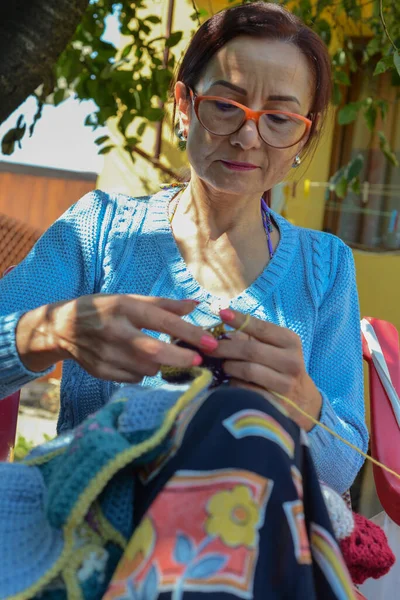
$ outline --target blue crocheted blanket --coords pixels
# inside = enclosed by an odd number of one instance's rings
[[[96,600],[101,598],[133,532],[134,472],[145,469],[160,457],[171,453],[173,442],[171,433],[187,405],[203,401],[207,394],[212,374],[205,370],[198,370],[198,378],[185,386],[170,386],[160,389],[126,386],[120,389],[103,409],[89,417],[76,429],[34,449],[23,463],[0,463],[0,599],[5,600],[22,600],[35,598],[56,600],[73,599]]]

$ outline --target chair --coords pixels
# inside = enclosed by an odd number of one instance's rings
[[[15,440],[17,427],[18,412],[20,399],[20,392],[18,391],[0,401],[0,461],[13,461],[13,449],[15,444]]]
[[[0,401],[0,461],[13,461],[13,449],[15,444],[20,396],[20,390]],[[7,275],[14,267],[10,267],[4,272],[3,276]]]
[[[371,456],[388,466],[395,472],[400,473],[400,430],[387,392],[381,380],[364,335],[363,338],[363,355],[369,366],[370,411],[371,417]],[[399,337],[396,329],[391,323],[374,318],[365,319],[372,325],[379,342],[388,367],[392,382],[396,391],[400,396],[400,356]],[[375,484],[378,496],[384,510],[394,522],[400,525],[400,479],[379,467],[374,465],[373,470]]]

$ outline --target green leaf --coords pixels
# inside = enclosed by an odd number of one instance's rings
[[[393,64],[391,56],[385,56],[378,62],[375,68],[373,75],[377,75],[381,74],[385,72],[390,68],[391,68]]]
[[[348,181],[346,177],[342,177],[335,186],[335,191],[336,195],[340,198],[344,198],[346,196],[348,188]]]
[[[379,131],[378,134],[379,138],[380,148],[383,153],[390,163],[397,167],[399,167],[399,162],[396,156],[390,147],[390,145],[383,131]]]
[[[84,125],[87,126],[92,126],[90,127],[96,128],[98,125],[97,119],[95,115],[94,114],[90,114],[85,118]]]
[[[118,122],[118,127],[120,131],[124,134],[125,134],[126,130],[132,121],[133,118],[131,113],[129,109],[125,110]]]
[[[339,111],[338,116],[338,121],[339,125],[346,125],[354,121],[357,117],[361,106],[361,102],[353,102],[355,103],[350,103],[346,105]]]
[[[376,103],[377,107],[379,108],[381,113],[381,118],[384,120],[386,118],[388,110],[388,101],[384,100],[377,100]]]
[[[393,62],[398,74],[399,74],[400,77],[400,52],[398,51],[393,54]]]
[[[133,45],[134,44],[127,44],[129,45],[125,46],[121,54],[121,59],[123,59],[127,57],[130,53],[132,51]]]
[[[158,108],[149,107],[144,111],[143,116],[146,118],[150,121],[155,122],[162,120],[163,116],[164,116],[164,112],[162,109]]]
[[[13,128],[6,133],[2,139],[1,145],[3,154],[7,155],[11,155],[14,151],[16,142],[21,149],[20,139],[22,139],[25,133],[26,129],[26,124]],[[21,116],[18,120],[18,123],[21,124]]]
[[[331,25],[324,19],[320,19],[316,25],[320,36],[323,40],[326,45],[329,46],[331,39]]]
[[[381,40],[378,36],[374,36],[368,43],[365,49],[365,52],[367,56],[367,59],[380,52],[381,48]]]
[[[115,116],[116,112],[114,108],[109,106],[105,106],[100,108],[98,112],[96,113],[97,115],[98,124],[101,125],[105,125],[106,121],[111,117]]]
[[[8,132],[3,136],[1,144],[2,152],[5,155],[9,155],[13,154],[15,147],[15,141],[13,133],[14,130],[11,130]]]
[[[339,85],[336,83],[333,84],[332,97],[332,101],[336,106],[340,105],[340,104],[342,100],[342,93],[341,93]]]
[[[350,185],[350,188],[352,192],[358,195],[362,194],[361,193],[361,184],[359,179],[358,177],[352,181]]]
[[[102,155],[104,154],[108,154],[115,146],[113,145],[109,145],[102,148],[98,151],[98,154]]]
[[[142,137],[147,126],[147,124],[146,122],[142,122],[139,126],[137,130],[137,135],[140,137]]]
[[[32,121],[32,122],[29,128],[29,136],[32,137],[34,131],[38,120],[40,120],[42,116],[43,104],[37,97],[37,109]]]
[[[347,170],[347,178],[350,182],[351,181],[357,177],[358,177],[361,172],[364,165],[364,159],[363,155],[359,154],[358,154],[350,163]]]
[[[370,131],[373,131],[375,127],[377,116],[377,109],[375,104],[370,104],[366,110],[365,109],[364,115],[367,125]]]
[[[54,106],[58,106],[65,98],[66,89],[57,89],[54,94],[53,99]]]
[[[166,40],[165,44],[167,48],[171,48],[177,45],[180,41],[182,39],[183,33],[182,31],[176,31],[178,32],[173,32]]]
[[[161,23],[161,19],[157,16],[155,15],[151,15],[147,17],[144,20],[154,24],[158,24]]]
[[[350,85],[350,80],[348,74],[341,70],[336,70],[333,75],[334,77],[334,81],[337,83],[345,85]]]
[[[149,35],[152,29],[143,22],[141,22],[139,26],[139,29],[145,33],[145,35]]]
[[[105,143],[105,142],[109,140],[109,136],[108,135],[104,135],[104,136],[99,137],[95,140],[95,144],[97,145],[101,145]]]

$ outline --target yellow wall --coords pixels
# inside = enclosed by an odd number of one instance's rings
[[[362,316],[369,316],[378,317],[393,323],[400,332],[400,253],[374,253],[355,250],[353,252],[356,266],[358,287],[360,298],[361,310]]]

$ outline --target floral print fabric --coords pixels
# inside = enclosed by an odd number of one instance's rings
[[[175,438],[174,451],[156,462],[153,474],[149,469],[135,478],[136,494],[135,519],[139,523],[115,572],[103,600],[142,600],[171,599],[200,600],[205,594],[211,599],[241,598],[245,599],[330,600],[349,600],[355,597],[349,575],[336,542],[303,433],[275,407],[253,392],[222,388],[188,408],[180,418],[174,433]]]

